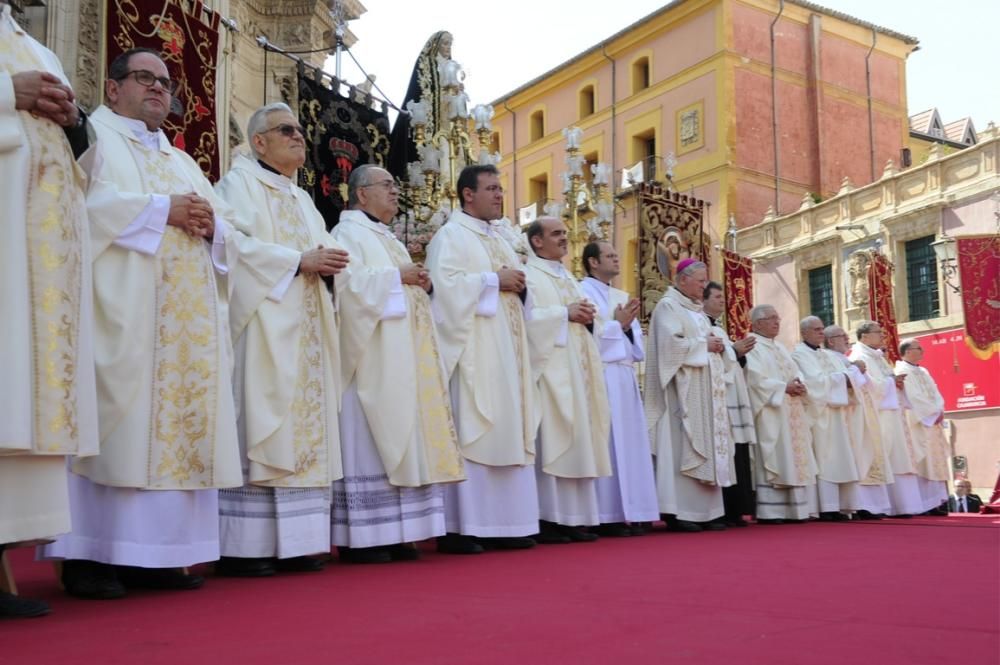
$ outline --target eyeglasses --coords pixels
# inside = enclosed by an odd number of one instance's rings
[[[165,77],[157,77],[153,72],[146,70],[133,70],[114,80],[122,81],[130,76],[134,78],[137,83],[145,87],[152,88],[154,84],[158,82],[164,90],[171,94],[176,90],[177,82]]]
[[[301,126],[283,123],[259,133],[262,134],[277,131],[286,137],[292,137],[296,133],[304,137],[304,130]]]
[[[395,180],[387,180],[389,179],[363,185],[358,188],[375,187],[381,187],[387,190],[398,189],[400,188],[400,184]]]
[[[778,315],[771,315],[771,316],[759,318],[758,321],[776,321],[781,319]]]
[[[502,186],[497,185],[485,186],[485,190],[490,193],[496,193],[503,194],[504,190]]]

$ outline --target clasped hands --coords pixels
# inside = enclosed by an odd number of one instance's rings
[[[349,264],[349,255],[345,250],[334,248],[326,248],[321,245],[314,249],[303,252],[300,257],[299,272],[303,274],[318,274],[322,276],[331,276],[339,273]]]
[[[74,127],[79,120],[79,110],[75,103],[75,92],[55,75],[45,72],[35,70],[14,74],[11,78],[15,95],[15,109],[29,112],[36,117],[45,117],[63,127]]]
[[[428,270],[420,263],[411,263],[403,266],[399,269],[401,280],[404,285],[418,286],[428,293],[431,291],[432,283]]]
[[[800,379],[796,378],[789,382],[786,386],[785,392],[792,396],[801,396],[807,394],[807,389],[804,383]]]
[[[499,290],[508,292],[519,293],[523,292],[526,287],[526,274],[522,271],[504,266],[497,272],[499,283]]]
[[[614,318],[620,325],[623,331],[627,331],[631,327],[632,323],[639,314],[640,302],[637,298],[633,298],[623,305],[618,305],[614,311]]]
[[[584,325],[588,325],[592,324],[596,315],[596,308],[593,304],[586,300],[581,300],[570,304],[567,308],[567,316],[570,321]]]
[[[214,234],[214,210],[208,200],[192,192],[187,194],[171,195],[167,224],[179,228],[193,237],[211,239]]]

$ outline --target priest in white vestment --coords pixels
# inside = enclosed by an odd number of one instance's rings
[[[639,301],[611,285],[611,281],[620,273],[619,257],[612,243],[600,241],[590,243],[584,248],[582,258],[587,276],[579,283],[582,293],[596,308],[594,332],[603,365],[611,418],[610,449],[612,475],[597,478],[596,486],[600,523],[596,533],[609,536],[643,535],[651,522],[658,520],[659,514],[650,443],[634,364],[645,359],[644,339],[638,319]]]
[[[500,218],[503,196],[497,168],[487,165],[465,166],[456,184],[462,205],[436,233],[428,247],[427,266],[434,285],[432,303],[438,325],[439,343],[449,384],[460,450],[465,460],[466,482],[447,485],[445,498],[447,535],[437,541],[440,552],[479,553],[487,546],[514,548],[534,546],[534,541],[527,537],[538,532],[539,513],[534,464],[538,417],[535,410],[536,392],[531,372],[522,298],[528,295],[518,256],[490,221]]]
[[[867,367],[862,360],[849,360],[850,345],[849,336],[840,326],[832,325],[824,328],[824,347],[834,362],[845,370],[850,386],[845,416],[859,481],[854,487],[852,503],[855,509],[852,519],[878,520],[891,510],[887,485],[894,482],[886,449],[882,442],[878,407],[874,394],[874,385],[866,373]]]
[[[925,453],[917,465],[917,476],[924,505],[936,503],[933,507],[926,511],[937,515],[947,515],[947,507],[942,508],[941,504],[946,504],[948,497],[947,481],[949,476],[949,458],[951,454],[951,446],[942,424],[944,417],[944,399],[939,390],[934,379],[926,369],[920,366],[924,351],[919,340],[911,339],[901,342],[899,351],[901,359],[896,362],[894,370],[897,375],[906,375],[903,390],[910,407],[905,412],[911,437],[917,442],[915,447],[923,449]]]
[[[245,280],[234,282],[229,312],[235,355],[234,388],[244,486],[219,491],[221,558],[215,569],[217,574],[252,577],[321,570],[324,563],[307,555],[329,552],[330,484],[342,475],[338,415],[340,387],[337,317],[326,279],[339,274],[347,264],[347,253],[331,238],[311,196],[295,184],[296,171],[305,161],[305,141],[302,129],[288,105],[275,102],[252,113],[247,131],[252,156],[236,158],[231,170],[216,186],[217,193],[233,208],[237,230],[270,245],[273,262],[287,267],[281,279],[267,294],[253,285],[244,293]],[[346,282],[346,273],[334,279]]]
[[[648,358],[646,366],[645,412],[656,459],[655,469],[660,511],[669,530],[692,532],[725,529],[722,489],[736,483],[733,449],[726,397],[726,378],[734,359],[728,356],[722,339],[713,334],[700,302],[708,281],[706,264],[693,259],[683,259],[677,266],[674,286],[669,288],[654,309],[649,326]]]
[[[734,343],[720,324],[720,318],[726,310],[725,297],[722,285],[710,280],[703,291],[703,310],[711,325],[711,332],[722,340],[729,360],[726,377],[726,402],[734,451],[735,483],[722,489],[725,512],[725,525],[735,527],[747,527],[748,523],[744,519],[744,515],[754,515],[755,509],[753,468],[754,452],[757,441],[753,415],[744,374],[746,355],[756,344],[756,338],[749,334]]]
[[[218,488],[242,485],[232,386],[232,352],[227,313],[228,289],[238,278],[267,293],[294,267],[294,261],[274,261],[271,250],[257,251],[262,244],[235,231],[224,218],[232,215],[192,158],[172,147],[159,127],[168,113],[173,84],[163,60],[148,48],[123,52],[111,65],[105,91],[109,106],[99,106],[90,119],[99,140],[87,196],[94,260],[95,352],[101,455],[75,462],[70,478],[73,532],[43,550],[44,557],[64,558],[63,583],[68,593],[85,598],[105,599],[125,596],[126,588],[191,589],[200,587],[204,579],[183,573],[180,568],[219,558]]]
[[[348,183],[348,210],[342,212],[332,234],[352,255],[351,280],[338,288],[344,393],[341,420],[344,479],[333,484],[332,543],[338,546],[342,560],[366,563],[416,559],[416,549],[403,544],[446,534],[443,483],[462,481],[465,477],[451,407],[448,384],[434,326],[429,293],[433,289],[428,270],[413,260],[388,227],[398,211],[398,185],[386,170],[369,164],[354,169]]]
[[[780,330],[780,317],[771,305],[756,305],[751,311],[751,322],[756,344],[747,355],[746,378],[755,418],[758,446],[755,472],[757,489],[757,523],[801,522],[815,516],[818,511],[816,492],[816,464],[812,447],[811,419],[806,409],[807,389],[802,376],[791,355],[775,338]]]
[[[847,513],[855,511],[854,496],[859,476],[851,442],[847,411],[852,385],[848,377],[849,370],[829,352],[822,348],[825,326],[818,316],[808,316],[800,322],[801,341],[793,349],[792,356],[800,371],[807,389],[806,402],[812,425],[812,445],[817,467],[817,490],[821,521],[843,521],[849,519]]]
[[[923,449],[918,447],[924,441],[917,441],[913,438],[904,413],[905,397],[902,391],[906,379],[905,375],[896,376],[893,368],[885,358],[883,353],[884,335],[880,325],[873,321],[863,321],[857,328],[858,343],[852,347],[850,359],[864,361],[872,385],[873,395],[879,414],[881,440],[889,459],[893,481],[888,488],[891,507],[889,512],[890,516],[907,516],[922,513],[937,506],[939,502],[926,502],[921,495],[917,471],[918,465],[924,456]]]
[[[526,234],[531,252],[525,265],[530,302],[526,319],[532,370],[538,387],[541,416],[535,460],[541,523],[538,541],[543,543],[584,542],[596,540],[597,534],[580,527],[600,525],[596,479],[612,475],[609,450],[610,416],[601,358],[592,333],[596,307],[584,298],[577,282],[561,262],[569,249],[566,225],[556,217],[541,217],[527,227]]]
[[[89,230],[84,198],[85,176],[75,162],[74,153],[87,145],[85,118],[74,105],[74,94],[55,55],[31,37],[12,19],[10,6],[0,1],[0,191],[4,208],[0,247],[0,282],[4,290],[0,303],[0,364],[5,376],[0,388],[0,556],[7,546],[53,537],[71,530],[66,467],[68,457],[94,455],[98,450],[97,413],[93,364],[93,319]],[[41,616],[50,612],[46,603],[0,591],[0,618]]]

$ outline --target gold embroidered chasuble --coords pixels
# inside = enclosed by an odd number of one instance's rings
[[[0,364],[5,376],[0,391],[0,455],[96,455],[98,445],[92,339],[92,293],[88,222],[84,202],[85,175],[78,167],[62,128],[50,120],[16,110],[12,75],[39,69],[67,80],[56,57],[30,37],[11,18],[9,5],[0,9],[0,198],[4,208],[3,241],[0,245],[0,282],[5,290],[0,305],[3,332],[0,336]]]
[[[382,315],[401,267],[413,262],[405,248],[384,225],[372,221],[360,210],[343,211],[332,234],[351,254],[351,280],[337,292],[341,319],[342,379],[345,385],[356,384],[360,402],[391,485],[413,487],[465,479],[464,468],[451,408],[448,384],[433,322],[430,297],[420,286],[401,285],[406,306],[405,316],[382,319]]]
[[[542,469],[550,475],[567,478],[592,478],[611,475],[612,470],[609,451],[610,413],[601,357],[592,334],[585,326],[567,320],[568,305],[583,299],[579,286],[561,264],[531,255],[525,267],[530,302],[527,329],[533,375],[538,386],[541,417],[539,436],[542,443]],[[565,344],[557,339],[565,328]]]
[[[340,388],[337,318],[330,292],[317,274],[297,275],[280,297],[269,297],[251,283],[249,292],[244,293],[245,282],[234,283],[230,322],[242,380],[235,385],[248,466],[248,483],[276,487],[325,487],[342,476],[338,415]],[[275,262],[285,260],[288,270],[295,270],[302,252],[320,246],[339,247],[326,231],[324,221],[309,196],[286,177],[268,171],[242,155],[215,188],[234,210],[236,230],[271,246]],[[335,280],[347,281],[348,273],[341,273]]]
[[[434,284],[432,306],[438,331],[439,347],[455,409],[454,413],[461,452],[466,459],[489,466],[529,465],[533,463],[539,414],[535,407],[536,393],[531,371],[522,302],[516,293],[500,292],[497,310],[494,316],[478,315],[477,308],[484,286],[484,273],[493,273],[504,267],[519,268],[520,260],[510,245],[487,223],[455,210],[447,223],[438,230],[428,247],[427,265]]]
[[[941,424],[936,421],[944,411],[944,400],[932,376],[924,367],[913,365],[902,360],[898,360],[895,365],[895,374],[907,376],[904,385],[904,392],[911,407],[905,411],[911,438],[918,442],[917,447],[925,450],[925,455],[917,464],[917,474],[930,480],[945,481],[949,479],[949,468],[948,463],[951,452],[951,447]]]
[[[894,381],[895,373],[880,351],[859,342],[853,345],[850,356],[851,361],[861,359],[866,365],[866,372],[870,380],[872,396],[878,412],[882,446],[885,447],[892,474],[916,474],[918,462],[925,456],[925,452],[921,446],[923,442],[914,440],[907,425],[902,403],[902,393],[897,389]]]
[[[146,147],[121,117],[102,105],[91,117],[98,149],[87,197],[94,246],[95,339],[102,455],[76,463],[75,470],[99,484],[150,489],[199,489],[242,485],[232,388],[232,352],[228,321],[229,290],[239,280],[246,290],[261,289],[266,294],[288,269],[288,259],[276,260],[271,248],[232,229],[232,210],[220,199],[191,157],[171,147],[160,131],[154,148]],[[154,256],[115,245],[116,238],[151,204],[153,193],[164,195],[194,192],[210,202],[216,214],[217,235],[225,237],[224,251],[228,277],[215,270],[209,241],[192,237],[169,225]]]
[[[707,339],[711,326],[700,305],[685,296],[676,288],[670,287],[658,303],[650,320],[644,402],[650,437],[655,450],[682,446],[680,473],[707,484],[730,486],[736,482],[733,442],[727,405],[727,375],[736,357],[707,351]],[[682,441],[665,444],[657,440],[658,432],[668,435],[671,428],[657,428],[660,418],[676,415],[680,416]],[[672,403],[672,394],[676,394],[677,403]],[[673,392],[667,389],[673,383]]]
[[[757,430],[758,447],[766,477],[759,481],[780,488],[814,484],[817,470],[812,448],[811,423],[803,397],[785,394],[787,383],[802,376],[789,352],[775,340],[753,333],[757,341],[754,347],[747,355],[746,378]]]
[[[849,370],[851,362],[846,355],[824,348],[825,353],[837,364],[847,370],[848,379],[853,387],[848,396],[847,419],[850,438],[861,485],[878,485],[894,482],[888,458],[882,442],[878,409],[874,396],[874,386],[871,380],[859,370],[855,372]]]
[[[859,480],[858,469],[854,456],[847,418],[847,409],[849,405],[848,377],[844,366],[822,349],[814,349],[801,342],[793,348],[792,356],[801,374],[808,391],[805,400],[806,408],[811,420],[812,444],[819,478],[834,483],[855,482]]]

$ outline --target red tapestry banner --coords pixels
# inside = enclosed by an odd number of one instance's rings
[[[181,0],[108,0],[108,35],[105,67],[126,50],[137,47],[149,48],[159,52],[177,86],[171,105],[171,112],[162,126],[167,137],[175,147],[188,153],[212,182],[219,180],[219,152],[216,110],[216,82],[219,34],[218,29],[219,13],[212,13],[211,25],[201,20],[203,3],[199,1],[185,2]]]
[[[900,358],[898,353],[899,341],[893,301],[893,283],[892,278],[893,266],[884,255],[876,251],[872,253],[868,271],[869,299],[870,318],[880,324],[885,336],[885,357],[893,365]]]
[[[751,331],[750,310],[753,306],[753,295],[752,286],[753,264],[751,259],[722,248],[724,279],[724,291],[726,307],[726,320],[727,332],[732,340],[740,340]]]
[[[955,238],[967,340],[973,348],[983,354],[992,355],[1000,341],[1000,237],[991,236],[967,236]]]

